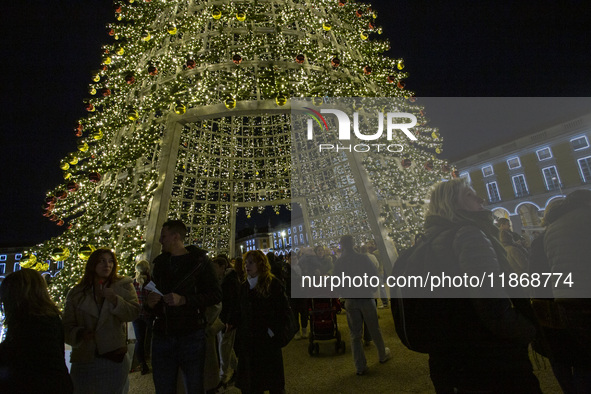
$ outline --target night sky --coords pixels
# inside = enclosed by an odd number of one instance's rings
[[[586,1],[467,1],[382,0],[371,3],[378,12],[378,21],[391,43],[390,56],[404,58],[409,77],[406,87],[421,97],[587,97],[591,89],[591,40],[588,27],[591,12]],[[0,14],[2,25],[0,52],[0,112],[0,164],[1,168],[0,209],[0,246],[32,245],[59,234],[63,230],[40,214],[46,191],[62,182],[59,160],[77,148],[72,126],[84,115],[83,100],[86,96],[91,73],[101,62],[100,44],[108,42],[105,25],[114,19],[111,0],[29,0],[4,3]],[[467,146],[461,143],[475,129],[440,130],[445,140],[444,149],[446,157],[457,157],[496,141],[505,141],[509,136],[501,134],[472,138],[475,142]]]

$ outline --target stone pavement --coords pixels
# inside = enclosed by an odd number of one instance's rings
[[[340,331],[346,344],[346,354],[335,353],[334,340],[320,342],[320,354],[311,358],[308,354],[308,340],[293,340],[283,351],[287,394],[336,393],[348,394],[359,393],[369,394],[378,393],[433,393],[434,389],[430,381],[427,361],[429,356],[409,351],[403,346],[395,333],[393,320],[389,309],[379,309],[380,324],[386,345],[392,350],[393,359],[384,364],[379,363],[377,352],[373,344],[365,347],[369,370],[366,376],[356,376],[350,346],[349,333],[344,310],[337,318]],[[551,394],[562,393],[547,361],[536,354],[532,359],[535,371],[544,393]],[[139,372],[130,373],[130,394],[153,394],[154,390],[151,374],[141,376]],[[231,387],[224,392],[230,394],[241,393],[238,389]]]

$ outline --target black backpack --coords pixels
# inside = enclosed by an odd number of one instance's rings
[[[408,349],[422,353],[429,353],[437,349],[445,340],[446,326],[450,318],[450,300],[445,298],[434,298],[429,287],[412,286],[400,287],[390,287],[391,301],[391,309],[397,333],[401,341]],[[401,276],[407,278],[415,276],[427,277],[428,272],[434,274],[443,271],[452,274],[459,269],[458,264],[453,265],[449,263],[456,260],[452,257],[442,256],[432,249],[432,240],[445,231],[449,233],[444,236],[452,254],[451,247],[457,228],[445,230],[437,234],[432,235],[424,241],[411,247],[400,254],[393,267],[391,275],[397,278]],[[439,294],[443,297],[447,294],[443,291]]]

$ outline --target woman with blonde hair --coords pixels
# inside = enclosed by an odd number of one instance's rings
[[[129,388],[128,374],[131,362],[127,352],[127,342],[126,323],[134,320],[139,313],[138,299],[131,278],[117,275],[117,262],[115,254],[110,249],[98,249],[91,254],[87,262],[84,275],[78,284],[68,293],[63,318],[66,342],[72,346],[71,363],[71,373],[75,393],[97,393],[114,394],[127,393]]]
[[[150,353],[150,345],[152,333],[152,327],[154,318],[152,314],[143,307],[144,301],[146,300],[148,292],[144,287],[151,281],[150,270],[150,263],[145,260],[141,260],[136,263],[135,268],[136,274],[133,282],[140,308],[140,313],[137,319],[132,322],[136,339],[134,353],[138,361],[141,368],[141,375],[147,374],[150,370],[147,364],[147,359]]]
[[[463,298],[429,299],[433,312],[432,325],[437,328],[437,341],[431,347],[429,354],[430,377],[437,392],[541,393],[528,356],[528,345],[535,337],[535,327],[526,315],[530,313],[529,300],[522,298],[526,294],[520,290],[510,294],[499,284],[495,286],[486,285],[481,287],[473,286],[457,290],[456,296]],[[425,221],[426,242],[430,242],[433,254],[439,258],[431,266],[444,267],[446,275],[454,271],[460,275],[476,276],[493,275],[496,279],[502,271],[507,276],[511,271],[504,248],[498,239],[498,229],[494,224],[491,212],[483,208],[484,199],[480,198],[465,180],[460,178],[438,183],[433,187]]]
[[[237,310],[230,320],[228,330],[237,327],[236,346],[238,361],[236,376],[236,387],[240,388],[243,393],[258,393],[269,390],[271,394],[284,393],[285,381],[281,345],[279,338],[285,324],[285,315],[284,311],[288,310],[288,301],[283,287],[279,280],[271,273],[271,268],[266,256],[260,250],[248,251],[244,256],[244,263],[247,279],[241,286]]]
[[[49,296],[46,283],[40,273],[31,269],[22,269],[8,275],[0,286],[0,304],[5,317],[3,322],[7,329],[5,340],[0,345],[0,392],[21,393],[72,393],[72,384],[64,359],[64,335],[59,310]]]

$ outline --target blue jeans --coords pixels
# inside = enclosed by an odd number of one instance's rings
[[[153,377],[155,388],[157,394],[176,394],[177,391],[176,386],[179,367],[181,370],[186,393],[204,393],[205,338],[205,332],[203,328],[193,333],[183,336],[166,336],[160,333],[154,332],[152,343],[152,357]]]

